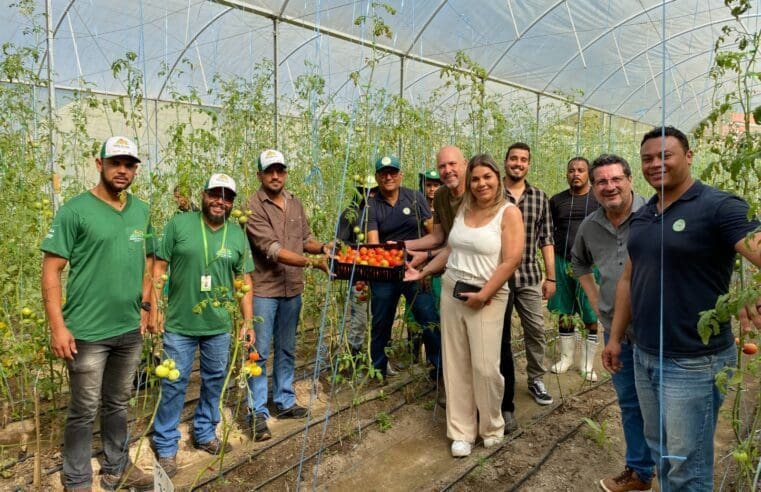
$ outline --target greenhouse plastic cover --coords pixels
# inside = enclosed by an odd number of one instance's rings
[[[459,50],[487,71],[489,89],[536,99],[536,94],[567,97],[580,105],[654,125],[664,120],[687,129],[709,113],[714,95],[708,72],[713,62],[714,43],[723,25],[734,24],[750,32],[759,30],[760,1],[738,19],[733,18],[722,0],[619,0],[597,1],[571,0],[416,0],[377,2],[339,0],[303,1],[226,0],[217,2],[193,0],[52,0],[52,17],[54,28],[54,82],[59,88],[78,88],[84,79],[94,89],[108,93],[124,93],[124,85],[112,76],[111,63],[131,51],[139,54],[136,64],[144,74],[146,96],[166,100],[195,86],[207,104],[215,103],[216,78],[249,77],[262,60],[273,60],[277,24],[278,90],[282,98],[294,92],[294,78],[308,70],[322,75],[335,104],[350,103],[355,89],[349,78],[353,71],[365,77],[375,41],[380,59],[373,71],[373,85],[394,92],[402,91],[413,102],[441,85],[440,68],[453,63]],[[38,46],[45,53],[45,31],[29,36],[29,20],[10,7],[0,13],[1,41]],[[380,19],[390,28],[390,37],[373,35],[373,24]],[[40,24],[45,27],[45,1],[34,1]]]

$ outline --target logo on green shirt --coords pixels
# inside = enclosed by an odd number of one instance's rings
[[[144,240],[144,231],[137,229],[135,229],[129,237],[129,241],[134,242],[143,242]]]

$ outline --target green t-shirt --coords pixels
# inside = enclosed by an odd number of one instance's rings
[[[173,216],[166,226],[157,256],[169,263],[171,278],[169,284],[168,303],[164,327],[166,331],[192,336],[204,336],[222,333],[231,330],[231,319],[223,304],[224,299],[234,300],[234,276],[243,272],[253,272],[254,266],[246,236],[237,224],[230,222],[214,231],[201,220],[201,212],[187,212]],[[203,275],[211,275],[211,291],[201,291],[201,279]],[[209,299],[208,305],[198,314],[192,311],[203,299]],[[216,298],[222,304],[214,308],[211,301]],[[220,286],[228,289],[225,295],[219,291]],[[208,246],[204,249],[204,232]],[[208,251],[208,261],[204,258]]]
[[[153,236],[148,205],[128,194],[124,209],[120,212],[88,191],[69,200],[59,210],[48,233],[41,244],[41,250],[68,259],[69,269],[63,314],[66,325],[76,339],[87,341],[99,341],[138,329],[140,322],[143,279],[146,255],[153,253]]]

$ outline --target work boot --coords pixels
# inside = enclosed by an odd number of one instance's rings
[[[210,454],[215,456],[224,453],[226,454],[232,452],[232,447],[229,442],[225,443],[224,447],[222,446],[222,442],[216,437],[211,440],[207,442],[203,443],[199,443],[194,440],[192,445],[197,449],[204,451]]]
[[[161,467],[169,478],[173,478],[177,472],[177,466],[176,455],[168,456],[158,457],[158,462]]]
[[[254,441],[258,442],[270,439],[272,437],[271,432],[266,423],[267,418],[265,414],[261,413],[257,413],[254,417],[252,423],[252,436]]]
[[[592,335],[590,334],[586,340],[582,343],[581,350],[581,356],[579,365],[582,377],[587,381],[594,382],[598,382],[598,376],[594,370],[594,360],[596,355],[597,343],[597,339],[596,335]]]
[[[642,481],[634,470],[626,466],[624,471],[616,477],[609,477],[604,479],[599,482],[600,487],[607,492],[649,491],[651,490],[652,480],[647,482]]]
[[[120,475],[103,474],[100,481],[101,488],[105,490],[117,490],[117,486],[121,490],[128,490],[133,489],[140,491],[152,490],[154,485],[154,479],[152,475],[148,474],[129,463],[125,468],[124,472]]]
[[[559,361],[552,365],[550,369],[552,373],[565,373],[572,366],[575,348],[575,339],[573,333],[565,334],[567,333],[561,333],[559,337],[560,354],[561,356]]]

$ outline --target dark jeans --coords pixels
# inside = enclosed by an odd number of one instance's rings
[[[127,418],[127,407],[131,394],[134,375],[140,359],[142,348],[142,337],[137,330],[96,342],[76,341],[77,353],[73,361],[67,361],[71,394],[64,434],[63,459],[63,481],[67,488],[89,487],[92,483],[91,450],[93,424],[100,403],[100,426],[104,458],[102,469],[105,474],[120,475],[129,461],[128,451],[129,437]]]
[[[424,291],[419,288],[418,282],[371,282],[371,291],[372,330],[371,337],[371,356],[374,367],[379,370],[385,377],[388,361],[385,350],[391,338],[392,328],[396,314],[399,299],[403,295],[411,307],[415,321],[422,327],[422,336],[428,360],[436,370],[436,374],[441,374],[441,334],[439,328],[439,317],[432,293]]]
[[[503,323],[503,329],[501,342],[500,363],[500,371],[504,379],[505,385],[504,393],[501,407],[502,411],[514,412],[515,377],[514,364],[511,343],[511,320],[515,297],[514,292],[514,280],[511,278],[508,282],[510,290]]]

